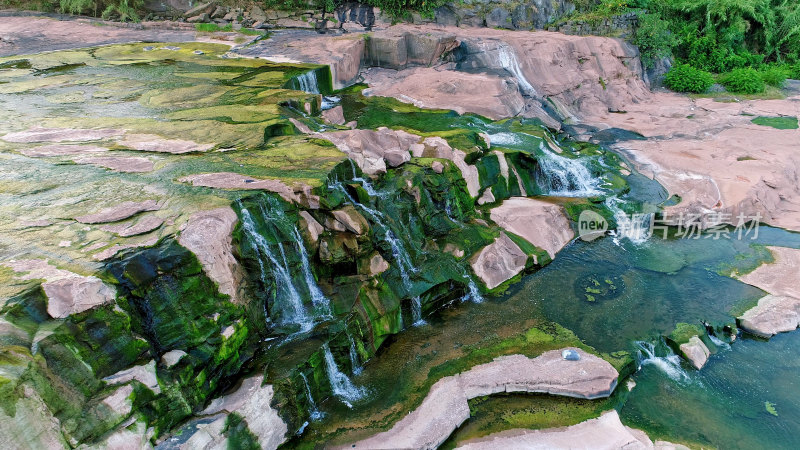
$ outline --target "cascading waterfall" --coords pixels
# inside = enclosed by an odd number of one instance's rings
[[[405,287],[409,288],[411,283],[409,274],[417,272],[411,261],[410,257],[402,241],[398,239],[390,227],[386,224],[384,215],[379,211],[356,201],[347,191],[339,181],[332,185],[332,188],[340,190],[349,202],[363,211],[375,225],[383,231],[384,241],[389,244]]]
[[[671,379],[675,381],[684,381],[690,378],[687,372],[681,367],[680,363],[681,359],[667,345],[658,345],[665,348],[665,356],[657,356],[657,345],[650,342],[642,341],[638,341],[634,343],[638,349],[637,362],[639,368],[648,365],[652,365],[656,367]]]
[[[310,407],[309,412],[310,419],[313,421],[316,421],[322,418],[324,414],[319,410],[313,398],[309,384],[306,375],[300,371],[300,375],[303,380]]]
[[[316,311],[323,316],[331,316],[331,312],[330,301],[321,291],[311,270],[307,252],[303,243],[302,237],[296,227],[293,227],[292,232],[298,249],[298,253],[301,259],[303,274],[308,288]]]
[[[352,370],[354,376],[360,375],[363,369],[359,363],[359,355],[358,355],[354,339],[352,337],[348,331],[347,334],[350,343],[349,350],[349,354]]]
[[[462,301],[466,301],[470,300],[476,303],[480,303],[484,300],[477,285],[474,280],[468,272],[462,268],[462,276],[467,282],[468,291],[462,299]]]
[[[533,86],[528,81],[521,69],[519,62],[514,51],[507,44],[501,43],[498,49],[498,62],[501,67],[510,73],[516,78],[521,91],[524,95],[531,96],[535,96],[536,92]]]
[[[543,143],[539,145],[541,152],[538,156],[539,178],[540,187],[550,195],[565,197],[591,197],[602,193],[599,187],[599,180],[593,176],[586,166],[578,159],[568,158],[557,154],[548,149]]]
[[[264,237],[258,233],[250,212],[245,208],[241,206],[242,220],[242,224],[245,232],[255,244],[255,249],[260,260],[264,255],[268,258],[272,265],[273,272],[279,289],[286,299],[290,310],[286,312],[285,322],[299,324],[302,331],[308,331],[313,325],[305,310],[301,297],[294,285],[291,278],[288,266],[285,261],[285,257],[282,246],[279,247],[283,256],[281,264],[270,249],[269,244]],[[259,261],[262,271],[262,281],[265,281],[265,273],[263,264]]]
[[[620,238],[626,238],[632,243],[637,245],[645,243],[651,237],[654,214],[650,213],[637,213],[629,216],[620,206],[621,200],[616,197],[610,197],[606,199],[605,204],[612,212],[618,228],[612,232],[614,244],[620,245]]]
[[[423,325],[426,323],[422,318],[422,308],[420,296],[416,296],[412,298],[411,308],[413,324],[415,326]]]
[[[295,77],[296,86],[302,91],[313,94],[320,94],[316,72],[315,70],[310,70]]]
[[[327,343],[322,346],[326,365],[326,372],[329,378],[333,392],[342,402],[350,408],[352,408],[352,403],[356,402],[363,398],[366,394],[366,390],[362,387],[355,386],[346,374],[342,373],[336,364],[328,344]]]

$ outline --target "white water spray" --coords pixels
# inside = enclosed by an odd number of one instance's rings
[[[310,407],[309,414],[311,420],[316,421],[322,418],[324,415],[318,408],[313,398],[309,384],[306,375],[300,371],[300,376],[302,377],[306,391]]]
[[[340,371],[334,359],[327,343],[322,346],[326,365],[326,371],[334,394],[346,405],[352,409],[352,403],[359,401],[366,395],[366,390],[362,387],[358,387],[354,385],[347,375]]]
[[[634,343],[639,350],[639,357],[638,364],[640,368],[646,365],[652,365],[656,367],[671,379],[675,381],[686,381],[690,378],[687,372],[680,365],[681,358],[667,347],[667,354],[664,356],[656,356],[656,347],[653,343],[642,341],[638,341]]]

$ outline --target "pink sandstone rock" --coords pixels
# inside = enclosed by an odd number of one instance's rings
[[[519,197],[514,197],[504,201],[501,205],[492,209],[490,213],[490,218],[501,227],[522,237],[533,245],[547,251],[551,258],[573,239],[574,233],[565,215],[561,206],[541,200]]]
[[[520,355],[502,356],[489,363],[476,366],[458,375],[443,378],[434,384],[421,405],[394,425],[390,430],[341,448],[370,449],[424,448],[428,449],[437,448],[462,423],[469,418],[470,413],[467,401],[472,398],[503,392],[533,392],[593,399],[609,396],[616,386],[618,373],[609,363],[596,356],[587,353],[579,349],[572,349],[580,355],[579,361],[566,361],[559,350],[548,351],[533,359]]]

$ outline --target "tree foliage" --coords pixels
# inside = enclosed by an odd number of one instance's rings
[[[713,76],[708,72],[698,69],[687,64],[677,64],[666,74],[664,82],[666,86],[673,90],[678,92],[701,93],[706,92],[714,82]]]

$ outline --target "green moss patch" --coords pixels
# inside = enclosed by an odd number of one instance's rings
[[[770,127],[783,130],[792,129],[798,129],[798,117],[771,117],[761,116],[751,120],[751,122],[758,125]]]

